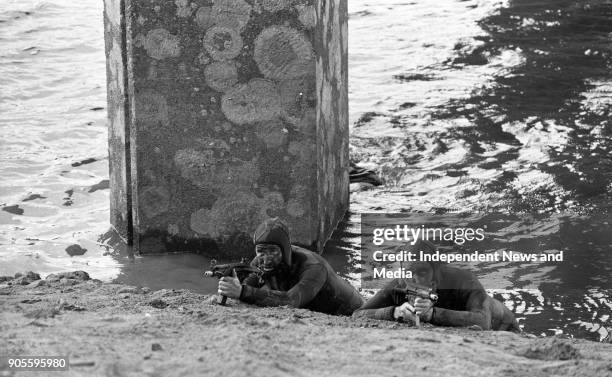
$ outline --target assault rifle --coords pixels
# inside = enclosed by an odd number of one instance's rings
[[[435,292],[433,288],[420,285],[413,282],[407,282],[405,287],[401,288],[393,288],[393,292],[403,298],[404,302],[408,302],[412,304],[416,298],[429,299],[435,304],[438,300],[438,296]],[[415,325],[420,328],[420,320],[417,314],[415,317]]]
[[[261,270],[250,265],[247,258],[242,258],[241,262],[235,263],[221,264],[217,264],[217,261],[213,259],[210,263],[210,270],[204,272],[205,277],[215,277],[219,279],[226,277],[233,276],[234,272],[238,278],[241,282],[249,275],[252,273],[256,273],[260,274]],[[222,296],[222,301],[221,299],[220,305],[226,305],[227,296]]]

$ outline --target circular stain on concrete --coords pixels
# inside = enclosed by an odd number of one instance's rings
[[[254,58],[260,70],[265,77],[277,80],[296,78],[309,74],[314,69],[314,57],[312,45],[303,34],[292,28],[281,26],[273,26],[264,29],[256,39],[254,45]]]
[[[253,79],[246,84],[237,86],[228,91],[222,98],[221,103],[222,109],[227,119],[237,124],[241,125],[265,121],[269,121],[278,117],[282,112],[281,98],[277,87],[275,83],[271,81],[262,79]]]
[[[264,10],[271,12],[276,12],[282,10],[291,6],[293,1],[291,0],[260,0],[262,6]]]
[[[257,125],[256,133],[258,138],[263,141],[268,149],[273,149],[278,148],[282,146],[287,143],[288,137],[288,131],[287,129],[281,120],[271,120],[273,121],[263,122]]]
[[[140,200],[140,207],[146,218],[153,218],[168,211],[170,200],[170,195],[167,189],[158,185],[157,187],[150,187],[144,190],[140,195],[139,202]]]
[[[238,30],[242,30],[247,25],[249,21],[252,8],[248,3],[242,0],[216,0],[212,8],[212,17],[213,15],[215,25],[227,27]]]
[[[214,26],[207,31],[204,40],[204,47],[213,59],[219,61],[232,59],[239,55],[243,46],[243,41],[238,32],[232,28],[221,26]]]
[[[213,89],[220,92],[224,92],[234,86],[238,81],[238,74],[236,66],[233,61],[221,61],[219,62],[215,62],[207,66],[204,72],[207,85]]]
[[[162,28],[160,28],[149,31],[143,41],[143,45],[150,57],[159,60],[180,56],[181,52],[179,38]]]

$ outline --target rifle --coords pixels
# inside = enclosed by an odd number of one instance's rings
[[[393,293],[403,296],[404,302],[408,302],[413,303],[415,298],[422,298],[431,300],[434,304],[438,301],[438,296],[433,288],[420,285],[413,282],[406,282],[406,287],[400,288],[393,288]],[[415,317],[415,325],[420,328],[420,320],[417,314]]]
[[[250,265],[247,258],[242,258],[241,262],[235,263],[221,264],[217,264],[217,261],[213,259],[210,263],[210,270],[204,272],[205,277],[215,277],[219,279],[226,277],[231,276],[235,273],[241,283],[250,273],[256,273],[260,274],[261,270]],[[226,305],[227,296],[222,296],[222,299],[220,305]]]

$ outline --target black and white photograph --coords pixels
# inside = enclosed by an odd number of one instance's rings
[[[151,377],[404,376],[612,377],[612,0],[0,0],[0,377],[51,376]]]

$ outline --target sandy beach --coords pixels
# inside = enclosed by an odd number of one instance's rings
[[[331,316],[300,309],[254,307],[230,300],[228,306],[215,305],[216,280],[200,278],[213,256],[206,252],[134,257],[112,232],[109,217],[108,109],[103,17],[103,0],[1,0],[0,5],[0,69],[3,79],[0,92],[0,169],[3,179],[0,189],[0,356],[69,356],[69,372],[8,371],[0,360],[0,376],[455,376],[612,376],[612,234],[610,230],[612,194],[612,21],[610,0],[566,1],[511,1],[447,0],[410,2],[349,0],[349,109],[351,161],[378,173],[385,183],[378,187],[363,186],[351,192],[349,212],[322,254],[340,275],[359,288],[361,213],[444,213],[459,210],[476,213],[484,209],[533,218],[495,218],[507,226],[498,229],[487,251],[522,249],[565,253],[566,263],[530,265],[515,263],[472,266],[484,287],[512,310],[526,334],[429,327],[417,329],[399,323]],[[40,273],[14,277],[15,272],[31,270]],[[84,269],[89,275],[65,272]],[[193,0],[201,6],[210,0]]]
[[[252,307],[229,299],[228,306],[215,305],[215,296],[196,294],[186,290],[152,290],[142,287],[105,283],[77,273],[68,273],[37,280],[35,275],[25,276],[0,283],[1,334],[0,355],[68,355],[71,367],[68,372],[55,372],[64,376],[177,376],[196,375],[219,376],[450,376],[612,376],[612,345],[582,340],[548,337],[538,338],[514,333],[426,327],[419,329],[388,321],[362,320],[327,315],[301,309]],[[0,376],[41,376],[40,372],[13,372],[4,370]]]

